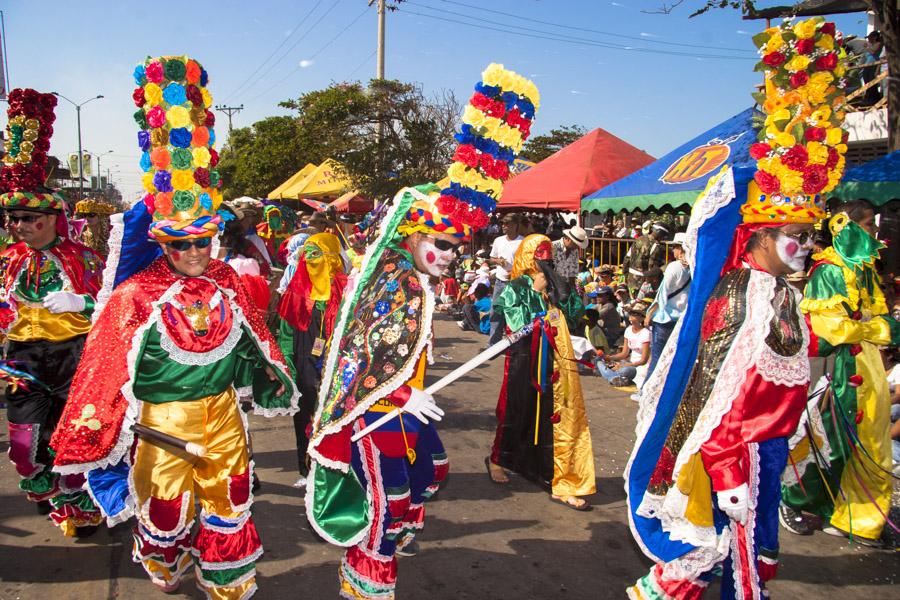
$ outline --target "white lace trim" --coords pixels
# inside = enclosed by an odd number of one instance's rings
[[[686,260],[693,270],[696,263],[697,242],[699,229],[722,208],[730,203],[736,196],[732,167],[726,167],[720,175],[715,175],[716,179],[708,189],[703,191],[695,202],[692,209],[686,233],[686,239],[683,245],[685,250]]]
[[[416,271],[425,299],[422,308],[422,322],[419,336],[414,347],[410,351],[411,358],[384,383],[367,395],[365,402],[361,402],[343,418],[321,429],[317,434],[315,440],[311,440],[308,452],[314,461],[318,461],[330,468],[336,468],[346,473],[350,465],[330,460],[321,455],[316,448],[318,441],[327,435],[336,433],[349,423],[355,420],[364,413],[377,401],[388,396],[412,377],[418,365],[418,358],[430,343],[435,300],[427,275]],[[318,406],[314,424],[321,420],[321,413],[328,396],[329,386],[337,357],[339,342],[333,338],[333,342],[328,358],[329,364],[323,372],[322,383],[319,390]],[[347,315],[342,312],[341,321],[335,328],[335,332],[344,331],[343,322]],[[352,292],[344,296],[352,298]]]
[[[324,540],[333,545],[348,547],[354,546],[360,543],[366,534],[365,528],[347,542],[339,541],[322,528],[314,517],[313,512],[314,508],[315,488],[315,472],[320,462],[323,467],[335,470],[340,470],[338,466],[331,466],[337,464],[330,461],[320,461],[317,459],[310,462],[310,469],[307,479],[306,493],[304,499],[308,522],[317,534]]]
[[[252,488],[253,473],[255,468],[254,461],[250,460],[248,463],[247,471],[248,483],[248,492],[249,492],[247,501],[239,505],[233,504],[231,490],[232,480],[230,476],[227,484],[228,488],[229,503],[233,512],[238,513],[245,513],[249,515],[249,510],[252,505],[254,500],[254,496]],[[242,411],[238,405],[235,409],[242,414]],[[245,435],[248,429],[245,423],[244,429]]]
[[[388,504],[384,489],[381,469],[380,452],[370,436],[366,436],[357,442],[361,458],[363,475],[366,479],[367,497],[369,520],[368,533],[360,543],[360,547],[375,553],[381,546],[385,528],[377,525],[387,510]],[[376,512],[375,500],[376,494],[381,503],[380,510]],[[371,451],[371,460],[366,456]],[[374,538],[371,536],[374,531]]]
[[[256,576],[257,572],[255,568],[249,571],[227,585],[223,586],[207,580],[203,577],[199,566],[195,565],[195,573],[196,585],[199,590],[203,591],[207,600],[216,600],[209,593],[208,589],[236,588],[239,587]],[[258,588],[255,583],[245,594],[241,596],[240,600],[251,598]]]
[[[262,545],[246,557],[235,561],[225,562],[206,562],[200,559],[200,551],[192,548],[191,552],[195,558],[197,564],[203,569],[214,571],[233,569],[245,566],[258,560],[262,555],[264,551]],[[232,582],[228,587],[233,587],[236,585]]]
[[[140,521],[142,526],[155,536],[170,538],[179,538],[189,527],[186,520],[187,513],[192,504],[191,492],[185,491],[181,494],[180,503],[180,514],[176,527],[171,530],[161,530],[151,521],[150,514],[150,505],[153,498],[151,494],[140,507],[137,516]],[[159,545],[165,545],[155,540],[153,541]]]
[[[249,520],[251,516],[251,512],[247,509],[236,518],[228,518],[217,515],[212,515],[202,509],[200,517],[202,527],[218,533],[227,534],[235,534],[241,531],[245,525]],[[232,527],[226,527],[213,524],[209,522],[210,517],[214,517],[223,521],[230,523]]]
[[[734,342],[727,352],[709,396],[692,430],[676,458],[672,479],[676,482],[681,469],[709,438],[711,434],[720,424],[722,419],[730,410],[734,401],[738,396],[749,372],[757,361],[776,311],[772,304],[776,287],[776,279],[767,273],[750,269],[746,295],[746,311],[745,319],[737,333]]]
[[[112,294],[113,286],[121,255],[121,248],[124,232],[124,213],[116,213],[110,216],[111,226],[108,241],[108,254],[102,276],[102,285],[97,295],[91,322],[95,324],[99,316]]]
[[[156,328],[160,336],[160,346],[169,356],[176,363],[189,366],[204,366],[216,363],[230,355],[241,339],[243,334],[243,328],[233,326],[223,342],[218,346],[206,352],[194,352],[181,348],[171,337],[162,317],[156,322]],[[233,306],[234,291],[226,290],[228,297],[228,307]],[[181,305],[173,299],[168,303],[176,308],[183,309]],[[217,296],[221,302],[221,295],[218,290],[214,296],[214,300]],[[212,307],[212,300],[209,305]]]
[[[731,533],[728,528],[724,528],[721,534],[717,537],[714,545],[707,547],[698,547],[674,560],[662,564],[662,579],[667,580],[688,580],[694,583],[703,584],[699,581],[700,576],[714,568],[727,556],[731,539]]]
[[[808,356],[809,334],[805,320],[801,316],[798,320],[802,338],[801,346],[797,353],[791,356],[781,356],[766,344],[762,344],[756,363],[757,372],[764,380],[777,385],[792,387],[797,386],[808,386],[810,379],[810,365]],[[788,293],[794,294],[796,306],[799,306],[800,296],[793,288],[783,288]]]
[[[103,506],[98,500],[90,486],[88,478],[86,474],[84,484],[82,488],[89,496],[94,504],[105,519],[108,527],[111,528],[130,519],[135,513],[135,502],[130,493],[124,499],[125,505],[121,511],[113,515],[107,514]]]

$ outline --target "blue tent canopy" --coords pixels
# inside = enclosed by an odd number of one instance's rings
[[[845,201],[862,198],[866,199],[878,207],[894,199],[900,199],[900,151],[895,151],[887,155],[860,165],[846,171],[841,183],[828,195],[830,199]]]
[[[755,171],[755,161],[749,156],[749,146],[757,140],[752,121],[754,109],[748,108],[672,151],[653,163],[583,198],[580,210],[601,212],[610,211],[659,209],[666,206],[692,205],[711,177],[727,164],[733,166],[736,180],[749,180]]]

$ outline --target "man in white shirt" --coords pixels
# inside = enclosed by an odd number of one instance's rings
[[[499,296],[508,284],[515,254],[523,238],[519,233],[520,225],[520,216],[515,214],[506,214],[502,220],[504,235],[497,237],[493,242],[490,254],[489,264],[494,266],[495,281],[492,294],[492,306],[494,306]],[[502,313],[495,313],[492,308],[490,319],[490,337],[488,345],[492,345],[500,341],[505,332],[505,320]]]
[[[651,356],[648,371],[648,375],[653,372],[657,361],[665,345],[675,326],[686,307],[691,278],[690,268],[686,262],[684,250],[682,245],[686,236],[680,232],[675,234],[672,249],[675,259],[666,266],[662,280],[653,303],[648,311],[645,323],[651,330]]]

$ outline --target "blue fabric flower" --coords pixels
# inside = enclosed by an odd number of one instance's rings
[[[143,130],[138,132],[137,136],[138,138],[138,144],[141,149],[145,151],[149,151],[151,147],[151,141],[150,134],[147,130]]]
[[[378,316],[385,314],[390,310],[390,303],[384,300],[380,300],[376,304],[374,313]]]
[[[148,151],[143,152],[139,162],[141,169],[145,172],[150,171],[152,164],[149,153]]]
[[[170,83],[163,91],[163,98],[165,102],[171,105],[182,105],[187,101],[185,88],[181,84],[175,83]]]
[[[199,201],[201,206],[206,210],[212,210],[212,200],[208,193],[202,193],[199,197]]]
[[[171,174],[167,171],[159,171],[154,175],[153,184],[159,192],[170,192],[174,190],[171,184]]]
[[[209,136],[209,143],[208,141],[209,148],[213,146],[216,138],[214,129],[211,127],[208,128]]]
[[[408,261],[404,259],[400,261],[399,260],[398,267],[403,270],[408,270],[412,268],[412,264]]]
[[[385,288],[386,286],[387,291],[391,292],[395,292],[399,288],[399,284],[396,280],[392,280],[387,282]]]
[[[205,87],[207,85],[208,81],[208,74],[206,70],[202,68],[201,67],[200,84],[200,85]]]
[[[139,65],[135,67],[133,74],[136,85],[141,86],[146,85],[146,80],[145,69],[143,65]]]
[[[185,128],[174,128],[170,130],[169,139],[170,143],[175,147],[186,148],[190,147],[192,137],[190,131]]]

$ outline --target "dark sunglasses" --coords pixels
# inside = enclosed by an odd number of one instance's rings
[[[458,243],[450,241],[433,237],[434,236],[427,236],[432,242],[435,247],[439,250],[445,252],[456,248]]]
[[[19,216],[10,214],[8,217],[9,222],[14,224],[22,222],[23,223],[31,224],[48,215],[35,215]]]
[[[191,240],[178,240],[167,242],[166,245],[172,249],[183,252],[188,250],[192,247],[195,247],[199,249],[203,249],[209,247],[212,241],[212,238],[207,237]]]
[[[801,245],[806,244],[813,236],[813,232],[807,231],[803,231],[799,233],[795,234],[782,231],[782,234],[795,240]]]

